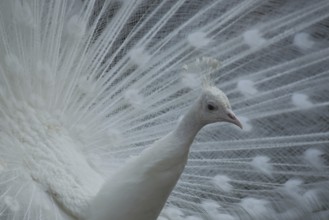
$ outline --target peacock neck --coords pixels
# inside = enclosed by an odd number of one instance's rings
[[[182,119],[176,128],[173,133],[179,140],[182,140],[184,147],[188,150],[198,132],[199,132],[204,125],[200,117],[200,113],[198,111],[200,108],[200,103],[198,100],[189,110],[183,117]]]
[[[156,172],[160,172],[166,170],[177,170],[178,173],[182,172],[187,160],[190,147],[195,137],[199,131],[204,125],[201,120],[198,112],[200,104],[197,102],[192,106],[182,119],[174,130],[164,137],[155,142],[153,146],[145,150],[135,161],[132,166],[138,166],[134,163],[139,163],[144,164],[146,160],[150,162],[146,165],[148,170],[156,170]]]

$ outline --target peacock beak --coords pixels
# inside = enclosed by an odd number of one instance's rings
[[[242,123],[239,120],[231,109],[227,109],[227,122],[234,124],[242,129],[243,129]]]

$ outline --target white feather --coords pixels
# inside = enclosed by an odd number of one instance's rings
[[[247,30],[247,31],[243,33],[243,37],[246,44],[251,48],[256,48],[261,46],[265,44],[266,43],[266,39],[264,38],[263,37],[259,30],[255,29],[251,29],[253,30]]]
[[[69,220],[84,219],[89,213],[119,215],[125,219],[156,219],[163,206],[163,211],[158,219],[167,220],[270,219],[329,219],[328,160],[329,52],[328,29],[329,5],[328,0],[272,1],[236,0],[227,1],[169,0],[157,1],[135,0],[128,1],[34,0],[0,1],[0,220]],[[171,135],[185,120],[178,117],[186,114],[190,106],[197,101],[201,91],[213,86],[222,89],[230,99],[230,105],[222,92],[207,94],[222,101],[227,111],[226,117],[234,118],[230,106],[240,118],[244,131],[223,124],[210,124],[199,132],[192,145],[191,124],[176,138]],[[203,105],[203,110],[212,109],[210,102]],[[191,118],[204,118],[205,113]],[[186,137],[189,143],[180,143]],[[180,146],[185,146],[185,150],[180,151]]]

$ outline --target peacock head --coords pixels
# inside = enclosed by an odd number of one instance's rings
[[[207,124],[219,122],[228,122],[233,124],[236,125],[242,129],[242,125],[241,123],[232,111],[230,103],[227,97],[224,92],[214,86],[207,86],[203,88],[202,93],[200,100],[201,114],[201,120],[205,122]]]

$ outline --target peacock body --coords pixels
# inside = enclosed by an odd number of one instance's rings
[[[142,151],[174,129],[202,91],[202,78],[207,78],[226,93],[244,128],[240,130],[231,125],[213,124],[204,127],[192,143],[186,167],[157,220],[278,219],[329,219],[329,171],[328,167],[329,77],[329,1],[237,0],[228,1],[220,0],[199,1],[95,0],[86,1],[76,0],[13,0],[0,2],[0,220],[42,219],[53,220],[86,219],[94,198],[106,181],[121,181],[140,168],[132,165],[119,179],[112,178],[130,161],[138,158]],[[129,196],[129,191],[113,191],[113,197]],[[129,212],[123,206],[117,212]],[[162,158],[161,153],[152,156]]]

